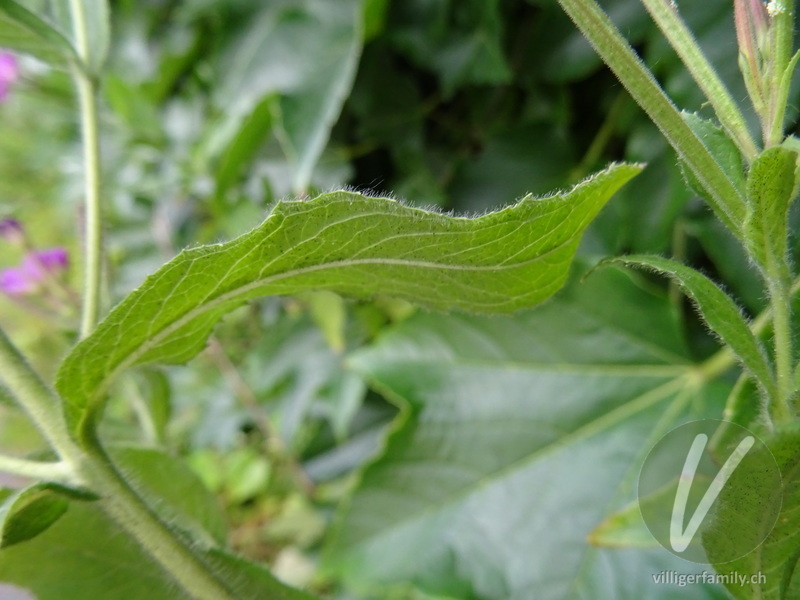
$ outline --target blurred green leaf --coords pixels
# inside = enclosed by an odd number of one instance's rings
[[[267,97],[275,97],[270,105],[279,140],[293,171],[293,188],[296,193],[306,193],[312,173],[328,141],[330,131],[352,86],[361,50],[362,34],[361,0],[345,0],[335,3],[319,0],[304,0],[300,2],[281,0],[267,4],[242,35],[238,36],[220,67],[223,77],[217,92],[217,102],[225,115],[219,126],[220,134],[230,139],[240,135],[246,120]]]
[[[226,457],[224,463],[224,490],[230,502],[235,503],[242,503],[264,492],[269,482],[271,471],[270,465],[266,457],[261,455],[251,448],[245,448],[234,451]]]
[[[0,549],[4,549],[37,536],[54,524],[67,510],[71,500],[80,499],[89,499],[89,497],[59,485],[50,483],[38,483],[9,495],[0,506]]]
[[[445,98],[451,97],[455,91],[466,85],[485,84],[502,84],[510,81],[512,73],[505,56],[503,44],[503,24],[500,0],[461,0],[454,2],[447,0],[407,0],[392,5],[395,25],[390,32],[392,41],[423,68],[433,70],[439,77]]]
[[[223,198],[227,191],[232,187],[251,164],[258,151],[264,144],[274,125],[272,111],[275,98],[269,96],[258,104],[244,121],[240,129],[228,146],[221,160],[216,173],[216,198]]]
[[[40,600],[91,599],[103,600],[126,599],[168,600],[188,598],[178,590],[162,569],[113,521],[101,511],[102,502],[90,503],[72,502],[62,517],[63,506],[40,494],[42,490],[30,493],[31,500],[49,499],[46,505],[25,503],[40,512],[40,521],[26,520],[22,533],[40,533],[36,537],[0,551],[0,580],[17,584],[34,592]],[[156,450],[137,447],[111,446],[109,450],[113,460],[138,492],[147,500],[161,519],[176,531],[176,535],[193,534],[195,542],[194,552],[232,591],[236,598],[265,598],[309,600],[310,596],[283,586],[264,569],[215,547],[227,538],[225,522],[216,501],[183,463]],[[26,536],[15,535],[15,541],[22,542]],[[43,533],[41,525],[49,525]]]
[[[111,457],[137,492],[151,505],[162,519],[183,531],[192,534],[193,538],[209,545],[213,543],[223,545],[227,537],[227,526],[223,515],[217,502],[200,481],[181,461],[158,450],[134,446],[115,445],[108,448]]]
[[[138,85],[130,84],[117,75],[109,74],[103,80],[103,87],[107,101],[115,113],[136,136],[152,144],[157,145],[163,142],[164,134],[160,117],[156,108],[142,88]]]
[[[86,36],[88,47],[88,61],[91,72],[95,74],[100,74],[108,54],[110,41],[110,18],[108,0],[77,0],[81,7],[86,23]]]
[[[136,543],[128,536],[95,505],[73,503],[67,513],[45,532],[28,542],[17,544],[0,552],[0,580],[10,582],[30,590],[41,600],[119,600],[192,600],[175,586],[158,564],[151,561]],[[236,598],[267,598],[278,600],[311,600],[311,596],[282,585],[263,568],[220,550],[198,551],[209,568],[227,581]]]
[[[151,277],[115,309],[90,337],[80,343],[62,363],[56,384],[65,401],[66,414],[73,432],[80,438],[92,431],[101,414],[109,384],[119,373],[138,364],[153,362],[181,363],[189,359],[202,349],[212,328],[223,315],[254,297],[323,289],[358,298],[369,298],[378,293],[402,298],[439,310],[455,308],[480,312],[510,312],[543,301],[562,286],[583,230],[616,190],[640,171],[636,165],[615,165],[565,193],[539,199],[528,197],[512,207],[474,219],[456,218],[407,207],[394,201],[344,192],[328,193],[311,202],[281,202],[262,226],[226,244],[186,250]]]
[[[66,35],[42,16],[33,12],[15,0],[0,0],[0,47],[4,47],[32,55],[47,63],[59,66],[65,66],[72,60],[77,58],[74,48]]]
[[[364,0],[362,12],[364,37],[365,43],[371,40],[383,32],[389,6],[389,0]]]
[[[675,496],[674,488],[665,488],[664,493],[645,498],[638,498],[618,511],[610,515],[588,534],[587,541],[593,546],[609,548],[656,548],[660,545],[648,529],[642,516],[641,503],[656,503],[660,504],[666,500],[673,503]]]
[[[538,600],[590,597],[596,599],[643,598],[674,599],[674,589],[653,586],[651,574],[667,569],[692,572],[693,567],[662,549],[612,550],[588,547],[585,539],[609,513],[631,503],[644,450],[680,421],[717,414],[728,386],[697,381],[694,366],[688,362],[668,301],[646,291],[623,271],[607,270],[566,288],[557,298],[537,309],[511,318],[417,315],[381,337],[375,346],[350,356],[350,364],[405,409],[387,440],[382,456],[365,469],[327,550],[327,567],[355,589],[377,589],[407,581],[431,592],[459,598],[526,599],[534,589]],[[716,588],[700,585],[685,589],[685,598],[722,597]]]

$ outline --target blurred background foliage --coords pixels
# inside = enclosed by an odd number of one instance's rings
[[[752,314],[764,307],[764,294],[740,250],[683,183],[674,154],[552,0],[114,0],[112,57],[102,91],[102,146],[107,225],[109,287],[105,304],[111,306],[181,248],[228,239],[257,225],[279,198],[307,196],[346,185],[369,194],[390,194],[411,204],[475,215],[510,203],[527,193],[542,194],[567,187],[616,160],[647,162],[648,168],[616,197],[587,232],[581,250],[585,258],[642,251],[676,256],[723,280]],[[117,386],[106,435],[161,445],[184,457],[223,506],[231,526],[230,541],[239,552],[268,563],[286,580],[343,599],[352,593],[318,571],[317,560],[336,507],[358,481],[358,469],[378,453],[399,409],[348,366],[348,355],[414,314],[414,308],[386,299],[360,304],[346,303],[329,293],[267,299],[236,311],[217,330],[207,351],[184,369],[146,369]],[[36,246],[65,246],[73,253],[72,284],[79,284],[80,161],[73,93],[67,75],[23,56],[22,77],[0,111],[0,214],[21,220]],[[602,3],[681,108],[707,113],[700,94],[637,0],[606,0]],[[738,70],[730,1],[679,2],[680,9],[736,98],[746,98]],[[41,370],[50,375],[74,335],[74,314],[48,322],[9,298],[0,298],[0,323],[35,356]],[[3,408],[0,443],[5,451],[34,452],[40,447],[37,436],[12,409]],[[682,312],[693,358],[702,359],[716,348],[688,312]],[[0,267],[16,263],[16,250],[7,244],[0,247]],[[423,591],[402,587],[396,598],[424,598]],[[797,94],[788,118],[797,118]]]

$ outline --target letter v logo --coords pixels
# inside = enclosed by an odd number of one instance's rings
[[[679,553],[684,552],[691,542],[713,504],[734,471],[755,443],[755,439],[752,435],[743,438],[718,472],[709,486],[684,529],[685,515],[692,484],[709,437],[703,433],[696,435],[685,460],[677,488],[670,524],[669,539],[673,550]]]

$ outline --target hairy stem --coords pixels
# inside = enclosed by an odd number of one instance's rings
[[[743,222],[746,210],[745,200],[701,141],[684,121],[679,111],[663,91],[651,73],[599,6],[594,0],[559,0],[560,4],[627,90],[657,126],[709,195],[708,201],[721,221],[741,240],[742,236],[741,222]]]
[[[721,124],[737,144],[743,155],[750,161],[757,155],[758,149],[748,128],[743,115],[726,87],[706,57],[689,29],[679,15],[675,4],[669,0],[641,0],[660,29],[712,106]]]
[[[100,161],[97,104],[97,81],[87,68],[90,52],[86,20],[83,3],[79,0],[71,0],[70,7],[78,55],[85,65],[73,68],[73,77],[79,98],[83,149],[85,226],[83,303],[80,332],[82,338],[88,337],[98,322],[102,280],[103,247]]]
[[[90,488],[101,496],[100,506],[117,524],[139,543],[149,556],[159,563],[162,567],[189,596],[197,600],[235,600],[233,593],[208,569],[189,544],[163,522],[120,474],[98,443],[93,449],[81,472]]]
[[[77,446],[69,436],[55,395],[46,385],[4,333],[0,329],[0,380],[7,388],[13,399],[28,416],[51,446],[66,460],[76,456]]]
[[[789,406],[789,401],[794,389],[791,330],[791,312],[790,293],[787,285],[783,281],[770,278],[767,282],[773,310],[773,328],[774,350],[778,391],[777,397],[773,399],[770,409],[773,420],[778,423],[790,420],[792,412]]]

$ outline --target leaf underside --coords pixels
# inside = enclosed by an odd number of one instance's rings
[[[126,368],[150,362],[183,363],[201,350],[218,319],[251,298],[272,294],[290,294],[324,288],[352,298],[367,299],[379,294],[406,299],[436,311],[454,309],[487,313],[507,313],[542,302],[562,287],[583,230],[617,189],[640,171],[640,165],[613,165],[567,192],[540,199],[527,197],[511,207],[476,218],[453,217],[406,206],[390,199],[366,197],[352,192],[331,192],[310,201],[280,202],[263,225],[231,242],[187,250],[162,267],[116,307],[90,337],[78,344],[61,365],[56,384],[66,404],[66,414],[71,429],[79,437],[90,435],[111,381]]]

